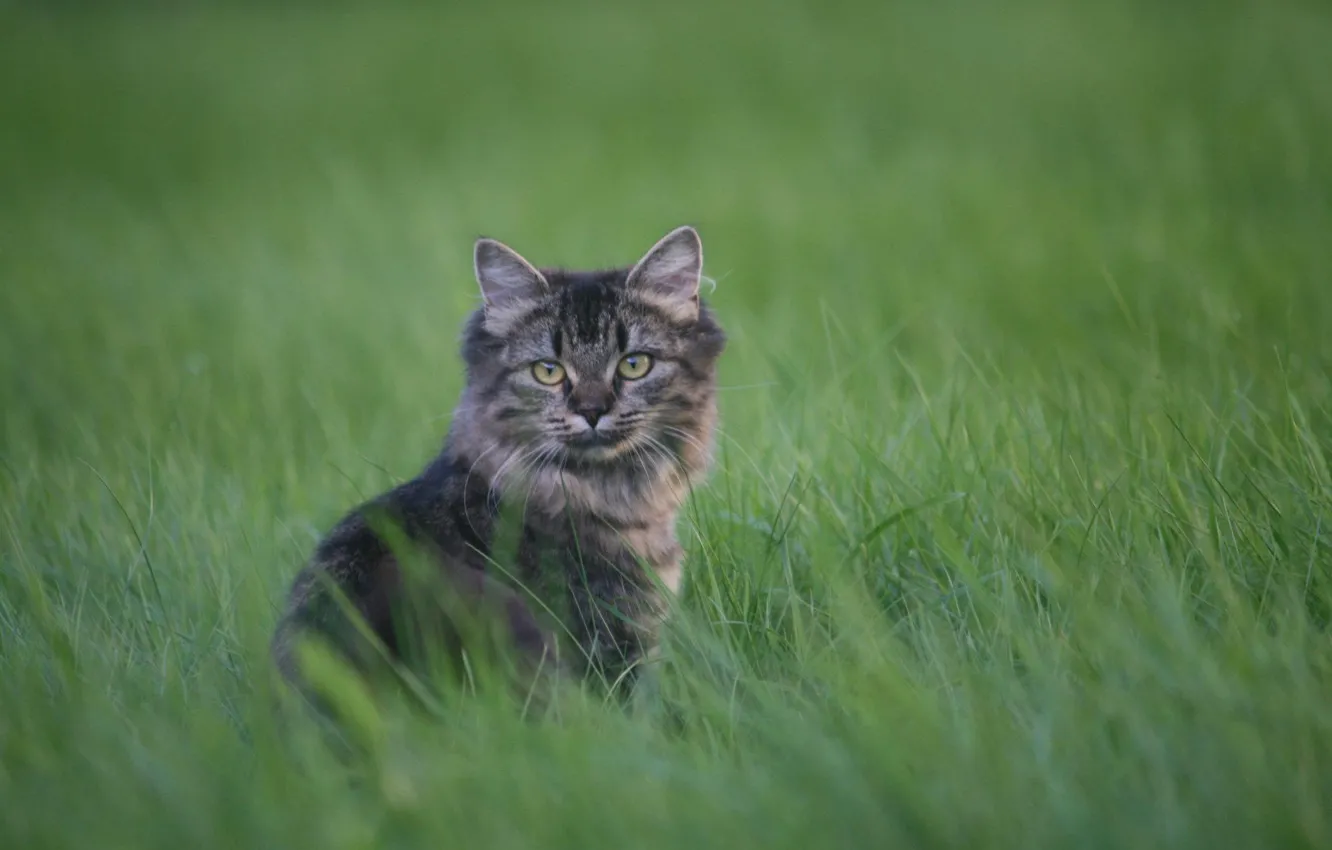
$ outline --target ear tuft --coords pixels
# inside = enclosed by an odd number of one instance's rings
[[[487,309],[507,307],[518,301],[539,298],[548,292],[548,284],[544,276],[530,263],[514,250],[503,243],[496,240],[482,237],[476,241],[474,251],[474,271]]]
[[[670,232],[654,245],[629,273],[625,286],[639,289],[645,296],[660,302],[672,312],[683,317],[690,314],[696,317],[698,310],[698,296],[702,270],[702,250],[701,239],[694,227],[682,226]]]

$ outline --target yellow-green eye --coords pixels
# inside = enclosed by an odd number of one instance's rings
[[[617,370],[619,375],[628,380],[635,380],[643,377],[652,369],[653,361],[650,355],[642,353],[635,353],[624,356],[618,363]]]
[[[552,386],[559,384],[564,380],[566,373],[564,367],[556,361],[543,360],[533,363],[531,369],[534,378],[543,385]]]

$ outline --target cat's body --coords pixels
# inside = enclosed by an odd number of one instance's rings
[[[299,679],[295,642],[312,630],[332,638],[355,661],[335,598],[340,593],[392,656],[401,653],[401,605],[411,595],[398,557],[375,521],[386,520],[426,553],[447,594],[471,612],[489,603],[523,658],[537,666],[553,664],[578,675],[630,680],[635,663],[652,650],[666,599],[679,585],[683,560],[674,524],[690,488],[707,470],[716,415],[715,364],[725,345],[724,333],[698,297],[702,247],[694,230],[682,227],[662,239],[634,268],[599,272],[539,271],[499,242],[478,240],[475,271],[486,303],[466,323],[462,348],[468,380],[442,451],[418,476],[350,512],[325,538],[296,580],[272,646],[279,669],[289,680]],[[512,533],[512,547],[500,542],[502,528]]]

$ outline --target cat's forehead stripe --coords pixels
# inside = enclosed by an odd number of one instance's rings
[[[600,343],[607,338],[620,302],[620,295],[616,289],[604,282],[578,282],[562,290],[559,308],[560,323],[567,329],[577,343],[587,345]]]

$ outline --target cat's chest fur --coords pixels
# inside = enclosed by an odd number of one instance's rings
[[[541,606],[558,621],[560,630],[574,655],[567,660],[579,669],[597,669],[606,676],[616,676],[653,647],[668,597],[678,580],[681,554],[672,536],[664,528],[626,535],[593,522],[573,522],[555,527],[539,521],[524,525],[514,560],[520,582],[538,597]],[[629,537],[651,538],[630,542]]]
[[[577,656],[569,660],[580,668],[596,668],[613,677],[651,649],[669,597],[679,589],[683,556],[675,531],[676,511],[684,492],[670,475],[652,481],[601,474],[591,481],[574,474],[553,474],[525,482],[525,487],[500,501],[491,558],[511,561],[516,577],[560,623],[563,636],[570,639]]]

